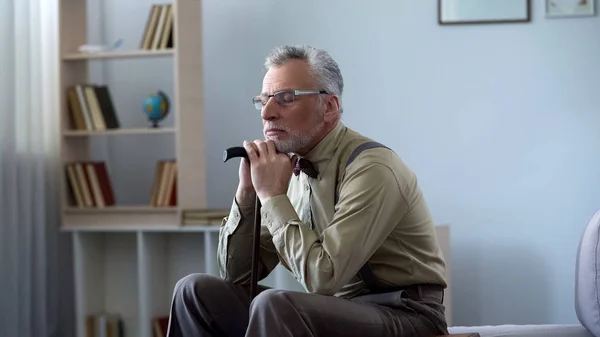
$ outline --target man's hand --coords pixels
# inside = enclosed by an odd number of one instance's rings
[[[283,154],[277,153],[274,142],[270,140],[265,141],[259,140],[252,142],[244,141],[244,145],[250,161],[250,170],[252,183],[261,202],[263,202],[272,197],[286,193],[294,164],[287,154]]]
[[[240,179],[236,193],[236,201],[238,205],[243,206],[254,205],[256,194],[255,190],[253,186],[251,178],[249,161],[244,158],[241,158],[239,170],[239,179]]]

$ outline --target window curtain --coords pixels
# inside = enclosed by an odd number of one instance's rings
[[[59,232],[59,204],[57,179],[61,173],[58,146],[59,142],[58,105],[58,35],[57,0],[0,0],[0,108],[0,337],[18,337],[73,336],[73,314],[71,258],[70,253],[71,246],[69,234]]]

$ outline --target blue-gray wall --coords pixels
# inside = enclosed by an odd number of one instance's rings
[[[204,0],[204,42],[205,48],[206,114],[205,139],[209,156],[208,177],[211,208],[229,206],[237,181],[237,164],[222,164],[221,156],[223,148],[262,136],[259,113],[250,105],[250,97],[261,90],[262,61],[269,49],[279,44],[307,43],[327,49],[341,66],[346,81],[344,123],[392,147],[415,170],[437,223],[451,225],[455,324],[548,323],[576,323],[573,302],[574,262],[579,236],[588,218],[600,204],[600,108],[600,18],[564,19],[544,19],[543,0],[534,0],[532,24],[438,26],[436,1],[357,1],[350,5],[345,1]],[[143,95],[158,88],[172,92],[171,59],[135,61],[111,61],[96,67],[97,78],[110,83],[125,126],[146,125],[139,109]],[[173,136],[145,138],[122,137],[100,147],[113,162],[115,184],[124,184],[117,191],[120,202],[145,202],[157,157],[172,156]],[[124,36],[126,48],[137,48],[151,0],[129,2],[106,0],[97,3],[97,27],[89,36],[108,42]],[[130,150],[144,152],[132,164]]]

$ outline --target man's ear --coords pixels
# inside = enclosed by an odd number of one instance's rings
[[[339,114],[340,107],[339,104],[339,99],[337,95],[329,95],[326,102],[325,107],[325,117],[333,118]]]

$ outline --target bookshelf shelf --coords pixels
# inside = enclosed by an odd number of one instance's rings
[[[111,129],[94,131],[82,130],[69,130],[63,131],[63,136],[68,137],[77,137],[100,136],[123,135],[141,135],[164,134],[175,134],[177,129],[173,128],[123,128],[121,129]]]
[[[177,225],[171,226],[135,226],[70,226],[61,228],[61,231],[66,232],[99,232],[103,233],[114,232],[121,232],[123,233],[128,232],[151,233],[168,233],[191,232],[197,232],[201,233],[208,232],[219,232],[220,226],[213,225],[207,226],[200,225],[188,226]]]
[[[99,209],[89,209],[63,211],[63,217],[62,228],[79,228],[88,227],[104,228],[108,229],[113,228],[128,227],[132,226],[142,228],[150,228],[156,226],[179,226],[179,211],[175,208],[156,209],[146,208],[148,209],[141,208],[137,210],[125,208],[120,208],[117,210],[103,210]]]
[[[104,52],[92,53],[74,53],[66,54],[61,58],[65,61],[80,61],[100,59],[108,59],[131,58],[158,57],[171,56],[175,54],[175,50],[171,48],[167,49],[157,50],[141,50],[119,51],[121,50]]]
[[[66,213],[81,213],[90,214],[97,213],[101,214],[112,213],[173,213],[178,211],[178,207],[165,207],[143,206],[108,206],[103,208],[93,207],[78,208],[76,207],[68,207],[63,211]]]

